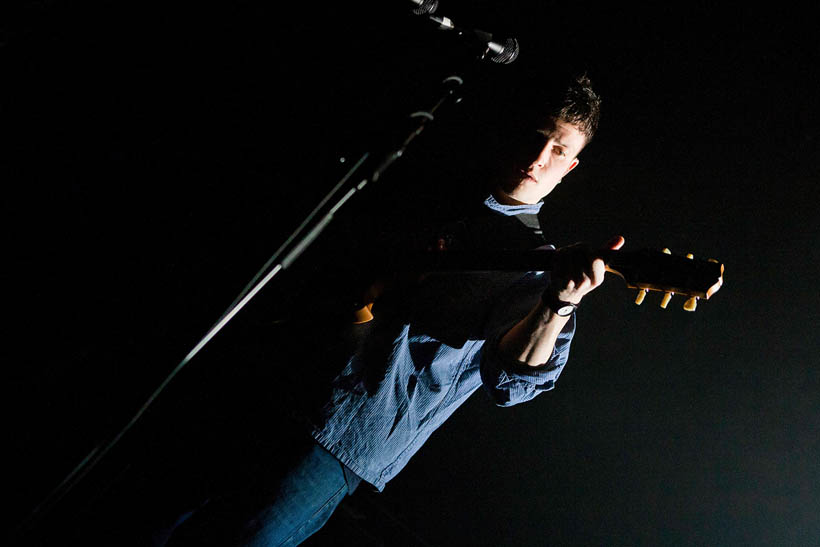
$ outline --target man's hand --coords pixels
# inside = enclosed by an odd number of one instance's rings
[[[525,318],[517,323],[500,339],[499,346],[500,352],[527,365],[535,367],[546,364],[552,354],[558,335],[569,320],[571,316],[559,316],[551,311],[541,298]],[[552,284],[546,290],[557,290],[557,295],[560,300],[578,304],[584,296],[602,283],[605,275],[605,264],[601,258],[587,247],[579,245],[559,249],[551,273]],[[609,241],[604,248],[610,250],[618,250],[624,243],[624,237],[618,236]]]
[[[578,244],[558,249],[551,273],[552,279],[551,286],[547,289],[555,292],[559,300],[572,303],[578,305],[584,296],[602,284],[605,276],[605,263],[595,252],[586,245]],[[609,250],[617,250],[623,246],[625,239],[621,236],[615,236],[603,248]]]

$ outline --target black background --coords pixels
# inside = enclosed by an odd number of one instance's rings
[[[663,311],[652,294],[640,308],[617,278],[585,300],[570,362],[556,390],[520,407],[499,410],[478,393],[441,429],[381,495],[361,489],[310,544],[329,545],[362,528],[372,544],[555,545],[807,545],[820,538],[817,339],[818,192],[818,40],[808,32],[808,15],[781,5],[723,10],[696,4],[637,7],[442,0],[439,14],[520,41],[520,57],[513,65],[480,64],[465,79],[462,102],[439,117],[368,195],[351,205],[337,226],[356,226],[355,239],[378,238],[382,227],[412,231],[483,197],[527,120],[527,101],[569,73],[586,71],[604,100],[600,132],[581,156],[581,165],[547,199],[541,213],[546,236],[558,245],[625,235],[627,248],[662,248],[721,260],[726,266],[725,287],[694,314],[682,311],[679,299]],[[410,2],[292,7],[250,2],[177,5],[131,3],[70,5],[52,0],[8,7],[2,34],[4,131],[10,139],[4,150],[7,327],[4,362],[14,526],[96,445],[117,431],[216,319],[283,240],[364,152],[378,150],[412,112],[435,102],[443,77],[471,65],[475,50],[410,13]],[[223,405],[266,389],[242,384],[255,377],[257,367],[205,358],[190,365],[159,405],[232,377],[217,398]],[[266,345],[258,330],[295,302],[288,279],[264,292],[215,344]],[[321,252],[305,255],[299,267],[321,278],[333,278],[334,263],[350,256],[326,242]],[[311,382],[310,359],[291,355],[269,359],[269,379],[283,366]],[[112,456],[117,463],[164,448],[131,440]],[[103,483],[119,465],[111,462],[89,481]]]

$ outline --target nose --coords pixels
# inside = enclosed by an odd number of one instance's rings
[[[542,148],[535,160],[531,165],[531,167],[543,168],[546,164],[549,156],[550,151],[549,150],[550,147],[549,144]]]

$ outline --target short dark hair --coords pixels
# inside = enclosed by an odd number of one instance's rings
[[[592,89],[591,80],[584,74],[576,77],[565,91],[563,97],[555,106],[550,113],[550,118],[575,125],[586,138],[587,143],[591,140],[597,130],[600,117],[601,97]]]

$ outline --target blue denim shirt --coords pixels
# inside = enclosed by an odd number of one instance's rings
[[[381,491],[443,422],[473,393],[482,385],[497,406],[509,406],[527,401],[544,391],[551,390],[567,361],[575,324],[574,315],[559,336],[550,360],[540,367],[531,367],[498,354],[498,342],[503,334],[532,308],[550,281],[547,272],[502,273],[498,272],[463,272],[456,274],[437,274],[427,279],[412,301],[414,312],[408,321],[405,316],[393,317],[387,312],[379,314],[378,303],[374,306],[375,318],[367,342],[350,358],[341,374],[334,381],[331,397],[320,413],[321,418],[312,431],[314,438],[354,473]],[[502,216],[537,212],[541,204],[514,207],[502,205],[489,197],[484,205]],[[372,362],[379,362],[377,375],[373,373]]]

